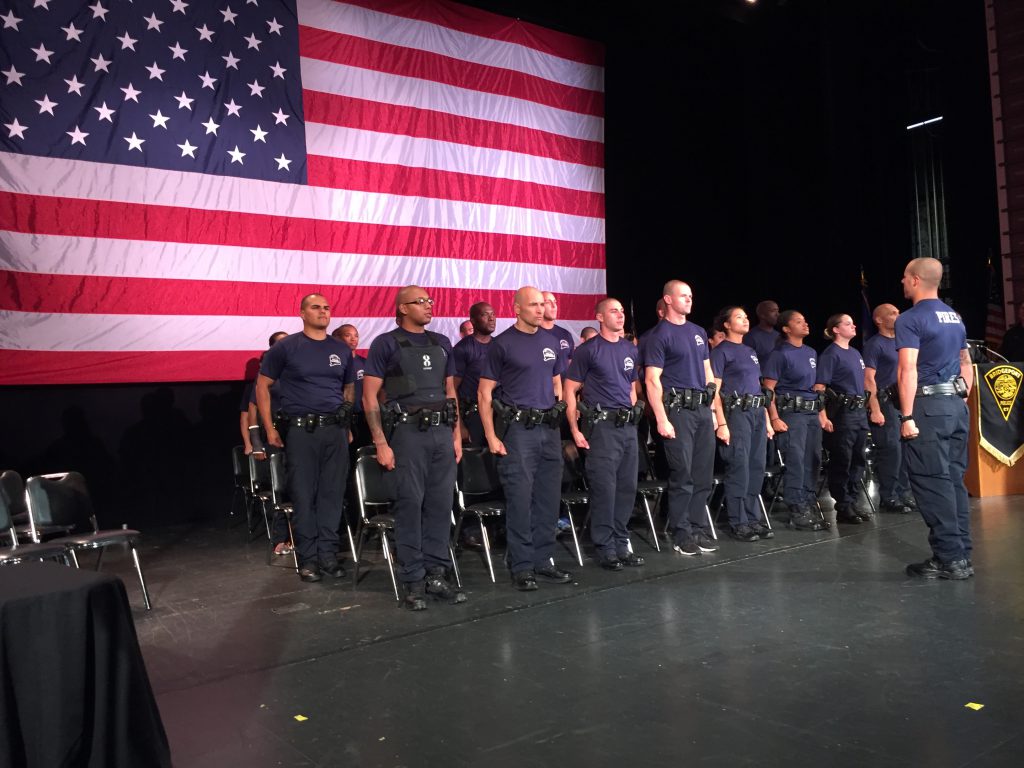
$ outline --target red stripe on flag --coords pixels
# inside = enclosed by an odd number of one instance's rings
[[[316,292],[327,297],[336,318],[387,316],[393,314],[395,298],[400,286],[360,286],[264,283],[42,274],[0,270],[0,310],[35,312],[92,314],[254,316],[283,317],[296,314],[302,297]],[[513,290],[456,288],[433,288],[424,286],[435,300],[434,314],[439,317],[468,317],[470,305],[480,301],[490,302],[499,317],[513,317]],[[560,294],[560,311],[565,319],[590,319],[601,295]]]
[[[394,105],[304,89],[303,94],[305,120],[310,123],[318,123],[443,141],[520,153],[594,167],[604,167],[604,147],[602,143],[563,136],[539,130],[474,118],[463,117],[436,111]]]
[[[533,237],[415,227],[342,222],[162,206],[25,195],[0,191],[0,218],[7,230],[44,234],[176,242],[345,253],[458,258],[601,269],[605,267],[605,245]]]
[[[247,371],[257,372],[259,352],[204,350],[145,352],[83,352],[65,351],[55,352],[0,349],[0,384],[7,385],[135,383],[146,382],[240,381]]]
[[[604,218],[604,195],[541,184],[447,171],[310,155],[307,164],[308,183],[313,186],[464,201],[474,203],[495,204],[597,218]]]
[[[600,117],[604,115],[604,93],[561,84],[532,75],[508,69],[475,63],[435,53],[299,25],[300,56],[402,76],[422,79],[466,89],[521,99],[582,114]]]
[[[434,0],[430,3],[419,0],[345,0],[346,4],[362,7],[369,10],[426,22],[458,31],[528,47],[538,51],[585,64],[603,67],[605,59],[605,46],[599,42],[557,31],[446,0]]]

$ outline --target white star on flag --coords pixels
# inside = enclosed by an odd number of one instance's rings
[[[21,79],[24,75],[24,73],[16,71],[12,63],[11,69],[1,72],[7,77],[6,84],[9,85],[13,83],[22,86]]]
[[[220,11],[224,18],[224,23],[230,23],[234,25],[237,14],[232,12],[229,5],[224,11]]]
[[[270,34],[276,34],[280,36],[280,31],[284,26],[278,23],[275,16],[274,19],[267,21],[268,26]]]
[[[262,98],[262,93],[265,87],[259,85],[258,80],[254,79],[253,83],[247,84],[250,89],[250,95]]]
[[[94,107],[93,109],[98,112],[98,120],[102,121],[105,120],[112,123],[112,116],[116,111],[116,110],[108,108],[104,100],[100,107]]]
[[[136,149],[142,153],[142,144],[147,140],[138,138],[135,132],[133,132],[131,137],[123,137],[125,141],[129,143],[129,152]]]
[[[226,107],[228,115],[240,116],[241,105],[237,105],[232,98],[232,100],[224,105]]]
[[[172,59],[180,59],[181,61],[185,61],[185,55],[187,52],[187,50],[182,48],[177,41],[173,47],[169,46],[169,49],[172,53]]]
[[[178,101],[179,109],[185,109],[192,110],[192,104],[194,99],[187,97],[184,89],[180,95],[173,98]]]
[[[119,89],[125,94],[125,101],[131,100],[138,104],[138,97],[142,92],[133,88],[133,84],[129,83],[127,87]]]
[[[156,79],[162,81],[162,76],[166,71],[166,70],[159,68],[155,61],[151,66],[145,68],[150,74],[150,79]]]
[[[280,157],[274,158],[278,165],[277,170],[290,170],[290,166],[291,160],[285,157],[283,153]]]
[[[95,58],[90,59],[94,65],[96,72],[101,71],[107,72],[109,75],[109,65],[113,62],[110,60],[106,60],[101,53]]]
[[[105,16],[109,11],[102,6],[99,0],[93,5],[88,7],[93,11],[93,19],[99,18],[103,21],[105,21]]]
[[[208,29],[208,28],[205,24],[200,28],[195,28],[200,36],[200,40],[203,41],[212,42],[214,33],[213,31]]]
[[[153,121],[153,128],[159,127],[167,129],[167,122],[170,117],[162,115],[161,111],[158,109],[155,114],[150,114],[149,116]]]
[[[217,81],[217,79],[210,76],[209,72],[207,70],[204,74],[199,76],[202,82],[202,88],[208,88],[215,91],[214,85]]]
[[[195,150],[199,147],[191,145],[187,139],[186,139],[185,143],[176,145],[183,151],[181,157],[189,156],[195,160]]]
[[[65,132],[67,135],[71,137],[71,144],[81,143],[84,147],[86,145],[85,139],[90,133],[82,132],[76,124],[74,131]]]
[[[173,12],[179,12],[185,15],[185,10],[188,4],[180,0],[171,0],[173,8]]]
[[[16,31],[18,31],[18,24],[24,19],[14,16],[13,10],[10,10],[6,16],[0,16],[4,23],[3,29],[13,28]]]
[[[273,77],[278,78],[284,79],[284,75],[288,70],[280,66],[279,60],[275,65],[269,66],[273,73]]]
[[[15,117],[12,122],[4,125],[9,131],[9,138],[13,138],[16,137],[24,139],[24,133],[27,129],[27,126],[21,125]]]
[[[159,34],[160,30],[161,32],[160,27],[164,22],[160,20],[156,17],[155,12],[152,12],[150,17],[144,17],[144,19],[147,23],[147,31],[155,29]]]
[[[51,101],[45,93],[42,100],[35,100],[35,103],[39,105],[39,114],[46,112],[52,116],[54,115],[53,108],[57,106],[57,102]]]
[[[29,49],[36,54],[35,62],[44,61],[49,64],[50,63],[50,56],[52,56],[53,52],[48,50],[40,43],[39,47],[35,49]]]
[[[250,131],[254,136],[254,142],[261,142],[266,143],[265,137],[269,134],[267,131],[262,130],[258,123],[255,129],[250,129]]]
[[[228,153],[232,158],[231,162],[234,163],[244,164],[243,159],[246,153],[239,151],[237,144],[233,151],[228,151]]]
[[[63,81],[68,85],[68,92],[69,94],[73,92],[77,95],[81,96],[81,90],[85,85],[85,83],[79,82],[74,74],[71,79]]]
[[[259,47],[262,41],[256,38],[254,34],[249,34],[251,35],[242,39],[247,41],[248,45],[247,49],[255,49],[259,52]]]
[[[67,35],[66,40],[71,41],[72,39],[78,42],[81,42],[81,35],[83,31],[76,28],[72,22],[69,26],[61,28]]]
[[[237,65],[240,59],[233,56],[233,52],[229,51],[228,55],[224,57],[220,57],[226,62],[226,67],[229,68],[238,69]]]
[[[130,37],[127,31],[120,38],[114,38],[121,42],[122,46],[122,50],[130,50],[135,51],[134,45],[138,40]]]
[[[286,114],[279,108],[277,112],[273,113],[272,114],[275,119],[275,125],[278,124],[287,125],[287,121],[290,116]]]
[[[219,125],[214,122],[211,117],[207,122],[202,124],[206,129],[206,135],[213,134],[216,136]]]

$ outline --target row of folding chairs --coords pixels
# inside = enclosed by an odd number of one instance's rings
[[[103,530],[99,526],[84,478],[79,472],[69,472],[31,476],[25,483],[16,471],[6,470],[0,474],[0,565],[15,565],[29,561],[54,560],[75,567],[79,566],[77,553],[84,551],[98,551],[96,569],[100,568],[107,546],[126,545],[130,551],[141,588],[146,609],[151,610],[151,601],[137,550],[141,535],[138,531],[126,528]]]

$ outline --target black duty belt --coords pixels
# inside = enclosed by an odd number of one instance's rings
[[[722,396],[723,407],[727,410],[731,411],[738,407],[742,410],[746,411],[766,406],[769,398],[765,395],[754,395],[750,394],[740,395],[737,393]]]
[[[433,427],[450,425],[456,423],[448,409],[435,410],[426,408],[422,408],[411,412],[394,412],[391,418],[394,424],[412,424],[423,430]]]
[[[347,415],[333,414],[328,415],[318,414],[307,414],[302,416],[297,416],[283,415],[275,420],[275,424],[284,424],[291,428],[304,428],[308,431],[312,431],[319,427],[329,426],[341,424],[348,424],[349,419]]]
[[[710,387],[706,389],[693,389],[689,388],[677,389],[673,387],[663,395],[663,403],[666,408],[674,408],[695,410],[701,406],[709,406],[714,396],[714,390]]]
[[[581,414],[585,420],[594,423],[607,421],[620,428],[625,426],[638,424],[643,415],[643,403],[636,407],[613,409],[604,409],[597,407],[585,411],[581,410]]]
[[[962,377],[958,377],[952,381],[920,386],[917,390],[916,395],[923,397],[934,396],[938,395],[947,396],[956,395],[962,397],[967,397],[967,386]]]
[[[866,408],[868,400],[868,395],[853,395],[845,393],[833,393],[826,396],[831,406],[852,411],[862,410]]]
[[[460,407],[460,412],[463,416],[479,412],[479,408],[477,401],[473,400],[460,400],[459,409]]]
[[[559,402],[550,409],[522,408],[508,405],[499,401],[493,401],[493,406],[498,415],[509,425],[513,423],[521,424],[527,429],[531,429],[539,425],[546,425],[552,428],[557,428],[561,423],[566,407],[564,402]]]
[[[779,413],[798,412],[819,412],[822,408],[822,402],[816,398],[812,399],[797,395],[795,396],[781,394],[777,396],[777,409]]]

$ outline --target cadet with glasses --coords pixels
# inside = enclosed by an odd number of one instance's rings
[[[376,460],[385,471],[385,481],[392,496],[399,578],[404,586],[404,607],[414,611],[426,609],[425,594],[454,604],[466,601],[464,593],[449,582],[447,573],[452,566],[449,548],[452,503],[457,467],[462,451],[452,373],[451,344],[447,337],[425,329],[432,320],[433,301],[422,287],[411,285],[400,289],[395,299],[398,328],[375,338],[370,347],[363,382],[363,405],[376,453]],[[379,404],[381,392],[386,405]]]

